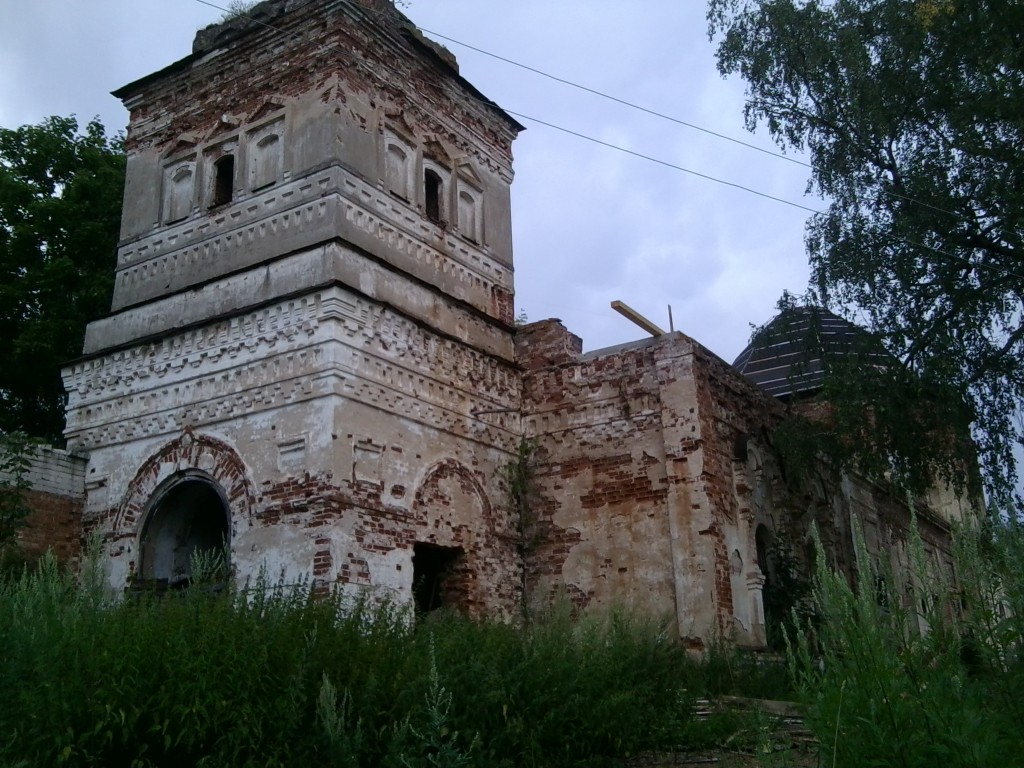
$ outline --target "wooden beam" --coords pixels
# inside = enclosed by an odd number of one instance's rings
[[[645,331],[656,337],[665,334],[665,331],[653,323],[623,302],[618,300],[611,301],[611,308],[618,312],[629,320],[637,325]]]

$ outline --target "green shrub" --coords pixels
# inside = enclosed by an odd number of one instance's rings
[[[621,612],[572,622],[563,610],[523,628],[434,614],[413,628],[408,613],[390,604],[335,596],[313,599],[308,588],[276,585],[263,578],[246,589],[229,589],[221,583],[197,583],[185,592],[114,598],[94,570],[75,577],[46,557],[38,566],[0,584],[0,734],[0,764],[91,766],[419,766],[454,760],[465,766],[596,765],[646,749],[677,744],[692,713],[686,690],[700,677],[677,640]]]
[[[790,700],[795,694],[790,673],[785,657],[774,653],[766,653],[739,648],[725,643],[717,643],[710,647],[698,669],[702,678],[695,686],[713,696],[726,695],[765,699]]]
[[[907,588],[895,588],[893,575],[872,566],[859,532],[856,537],[857,562],[862,564],[856,585],[820,567],[814,594],[822,620],[817,627],[815,648],[809,633],[799,637],[791,650],[791,666],[807,708],[807,720],[821,742],[825,766],[972,766],[980,768],[1022,764],[1020,730],[1024,701],[1024,668],[1021,657],[1022,578],[1020,573],[1024,544],[1020,527],[1001,527],[996,532],[961,531],[955,564],[956,582],[926,561],[915,531],[912,536],[913,578]]]

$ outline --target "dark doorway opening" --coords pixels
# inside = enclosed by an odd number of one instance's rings
[[[455,547],[447,547],[426,543],[416,543],[414,547],[413,566],[413,596],[417,614],[424,614],[448,605],[456,604],[458,591],[453,583],[457,568],[463,557],[463,549]]]
[[[764,524],[759,524],[755,531],[755,542],[757,559],[758,565],[763,575],[769,580],[772,575],[771,550],[773,539],[771,532]]]
[[[778,648],[783,641],[782,634],[782,625],[789,611],[788,598],[779,588],[778,579],[775,566],[775,538],[773,532],[763,524],[759,524],[755,531],[755,541],[757,562],[763,576],[762,599],[766,636],[769,647]]]
[[[226,553],[229,537],[229,510],[223,492],[213,481],[201,476],[184,475],[170,482],[162,491],[155,495],[142,534],[140,547],[139,577],[143,586],[156,590],[186,587],[191,582],[193,562],[196,555],[214,556]]]

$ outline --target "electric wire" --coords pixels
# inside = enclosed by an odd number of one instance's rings
[[[636,151],[551,123],[510,110],[504,110],[509,114],[605,147],[710,181],[737,189],[777,202],[815,214],[820,214],[822,211],[739,184],[709,175]]]
[[[774,158],[790,162],[813,170],[813,165],[785,154],[764,148],[736,138],[637,104],[624,99],[519,62],[428,29],[420,27],[420,31],[438,38],[551,80],[661,119],[699,131],[712,136],[762,153]],[[912,203],[960,219],[960,214],[893,191],[882,191],[886,196]]]
[[[558,76],[455,39],[420,26],[422,32],[446,41],[554,81],[650,115],[745,147],[810,169],[812,165],[796,158],[764,148],[643,106]]]

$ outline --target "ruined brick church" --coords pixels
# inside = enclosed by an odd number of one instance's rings
[[[859,518],[871,552],[905,566],[908,500],[882,485],[826,473],[801,491],[786,486],[768,436],[797,392],[791,386],[776,397],[685,335],[675,332],[584,354],[580,340],[554,319],[515,327],[511,212],[512,142],[523,127],[463,79],[452,54],[423,37],[387,0],[268,0],[243,17],[199,31],[190,55],[115,92],[130,111],[126,189],[112,314],[89,325],[82,357],[64,370],[69,402],[61,487],[37,486],[36,497],[78,498],[78,539],[98,535],[110,585],[184,583],[195,551],[226,546],[239,581],[265,571],[325,588],[368,591],[428,610],[446,604],[476,615],[510,617],[563,595],[582,609],[621,605],[672,620],[680,638],[697,647],[719,636],[755,647],[765,643],[765,591],[772,584],[772,543],[783,536],[798,559],[806,551],[811,521],[817,521],[834,567],[855,569],[850,520]],[[931,557],[946,558],[949,524],[968,508],[955,494],[939,491],[914,503]]]

